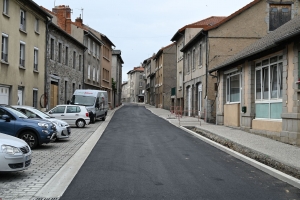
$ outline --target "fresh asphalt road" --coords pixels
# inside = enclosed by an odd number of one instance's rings
[[[114,115],[104,133],[83,165],[61,198],[62,200],[87,199],[97,200],[102,199],[206,199],[277,199],[300,199],[300,190],[274,178],[247,164],[213,147],[155,115],[145,108],[134,104],[128,104],[119,109]]]

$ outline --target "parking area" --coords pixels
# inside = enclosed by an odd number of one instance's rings
[[[71,137],[67,139],[43,145],[32,151],[32,163],[29,169],[24,171],[16,172],[0,172],[0,200],[26,200],[30,199],[51,179],[53,175],[59,171],[61,167],[65,164],[90,137],[102,123],[102,121],[97,120],[95,124],[91,124],[83,128],[71,127]]]

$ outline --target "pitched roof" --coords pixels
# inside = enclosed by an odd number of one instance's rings
[[[243,49],[243,50],[231,57],[227,60],[209,71],[209,72],[213,72],[222,68],[226,67],[249,57],[255,55],[264,51],[269,50],[280,45],[285,42],[289,39],[296,36],[299,37],[300,35],[300,16],[297,16],[291,20],[270,33],[261,39],[257,41],[251,45]]]
[[[176,43],[172,43],[168,45],[164,47],[163,47],[157,52],[153,58],[154,60],[158,58],[161,54],[163,51],[164,50],[174,45]]]
[[[263,0],[255,0],[253,1],[235,12],[229,16],[224,18],[224,19],[220,21],[212,26],[207,26],[202,29],[204,30],[202,30],[189,41],[181,50],[183,52],[192,45],[196,41],[200,38],[203,33],[204,32],[217,28],[222,25],[226,23],[228,21],[232,19],[243,12],[255,5],[261,1]]]
[[[246,5],[235,12],[227,17],[226,17],[222,20],[212,26],[208,26],[203,29],[206,31],[217,28],[217,27],[221,26],[221,25],[235,17],[248,9],[260,2],[262,0],[253,0],[252,2]]]
[[[226,18],[227,17],[215,16],[211,16],[211,17],[198,21],[197,22],[186,25],[178,30],[172,38],[171,41],[175,41],[181,34],[185,29],[190,28],[203,28],[207,27],[212,26]]]

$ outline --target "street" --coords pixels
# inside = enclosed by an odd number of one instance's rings
[[[151,113],[149,110],[135,104],[127,104],[116,111],[107,128],[89,156],[63,195],[60,199],[167,199],[300,199],[300,190],[264,173],[257,169],[205,143],[195,137]]]

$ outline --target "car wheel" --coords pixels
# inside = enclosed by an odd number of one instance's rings
[[[102,121],[105,121],[106,119],[105,115],[102,119]]]
[[[91,122],[89,123],[95,123],[95,116],[94,114],[91,118]]]
[[[80,128],[83,128],[85,125],[85,121],[82,119],[78,119],[76,122],[76,126]]]
[[[37,136],[33,133],[29,131],[27,132],[25,132],[21,134],[19,138],[23,140],[29,145],[31,149],[34,149],[36,146],[37,148],[38,142]]]

